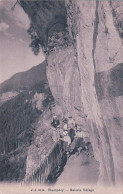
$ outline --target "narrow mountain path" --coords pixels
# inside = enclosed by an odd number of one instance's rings
[[[71,155],[71,156],[68,160],[64,168],[64,170],[57,180],[56,185],[66,184],[68,185],[87,184],[95,184],[97,182],[98,178],[98,170],[99,166],[98,163],[93,156],[88,156],[84,151],[77,156],[77,154]]]

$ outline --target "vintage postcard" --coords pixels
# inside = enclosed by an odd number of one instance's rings
[[[72,194],[85,194],[89,193],[98,194],[123,194],[123,1],[111,0],[0,0],[0,194],[53,194],[57,193]]]

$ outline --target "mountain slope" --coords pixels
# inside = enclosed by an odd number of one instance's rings
[[[28,154],[28,150],[30,146],[34,144],[34,135],[37,128],[37,123],[47,110],[50,113],[49,107],[53,100],[52,94],[49,87],[46,75],[46,62],[43,63],[25,72],[20,73],[16,74],[11,78],[0,85],[1,86],[0,103],[0,181],[22,181],[25,175],[26,171],[26,159]],[[40,126],[41,134],[44,129]],[[48,136],[48,134],[50,133],[46,132]]]
[[[47,81],[46,74],[46,61],[44,61],[44,62],[36,66],[25,72],[21,72],[14,75],[9,79],[0,84],[0,93],[11,91],[14,90],[12,91],[17,91],[21,89],[33,87],[36,84],[42,81],[45,82]]]

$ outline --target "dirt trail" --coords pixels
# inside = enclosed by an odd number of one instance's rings
[[[58,179],[56,183],[56,185],[65,184],[75,185],[80,184],[93,184],[97,183],[98,177],[98,170],[99,166],[98,163],[93,156],[89,156],[85,154],[87,153],[82,152],[84,153],[80,153],[77,157],[77,154],[72,155],[68,160],[66,166],[65,164],[64,170],[60,177]]]

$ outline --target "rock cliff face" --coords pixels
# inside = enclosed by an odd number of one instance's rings
[[[100,180],[112,183],[119,182],[122,180],[122,173],[121,175],[122,164],[120,159],[122,154],[122,148],[121,150],[122,142],[121,138],[122,136],[122,114],[120,106],[122,98],[121,96],[122,86],[123,77],[118,74],[119,71],[122,71],[122,44],[121,35],[118,28],[114,25],[116,20],[112,14],[112,7],[108,1],[103,2],[93,1],[88,4],[88,2],[84,2],[78,1],[74,2],[68,1],[67,6],[72,5],[68,13],[69,18],[68,23],[70,31],[75,35],[75,42],[76,40],[75,48],[77,55],[78,64],[80,72],[81,82],[81,100],[83,103],[85,113],[88,115],[87,120],[88,127],[90,134],[90,138],[94,148],[96,157],[100,162]],[[73,22],[72,13],[75,13],[76,9],[76,14],[74,17],[75,21]],[[122,8],[122,3],[118,5]],[[101,95],[101,99],[99,98]]]
[[[48,61],[47,72],[47,76],[52,93],[55,100],[55,107],[53,110],[58,115],[67,117],[71,116],[75,119],[76,123],[80,125],[89,132],[89,137],[93,147],[95,158],[100,162],[100,169],[99,182],[110,184],[120,184],[123,180],[123,170],[122,157],[123,153],[122,149],[123,145],[122,141],[123,133],[122,127],[123,119],[123,111],[120,109],[123,102],[122,94],[123,95],[123,60],[122,55],[123,51],[122,42],[123,35],[122,26],[123,17],[122,13],[123,7],[123,2],[105,1],[93,1],[69,0],[64,1],[45,1],[47,6],[43,6],[44,1],[38,2],[41,5],[36,8],[37,2],[19,1],[28,15],[33,25],[35,25],[38,36],[42,38],[44,35],[41,28],[52,33],[50,33],[44,38],[45,42],[47,61]],[[60,19],[64,17],[64,22]]]

